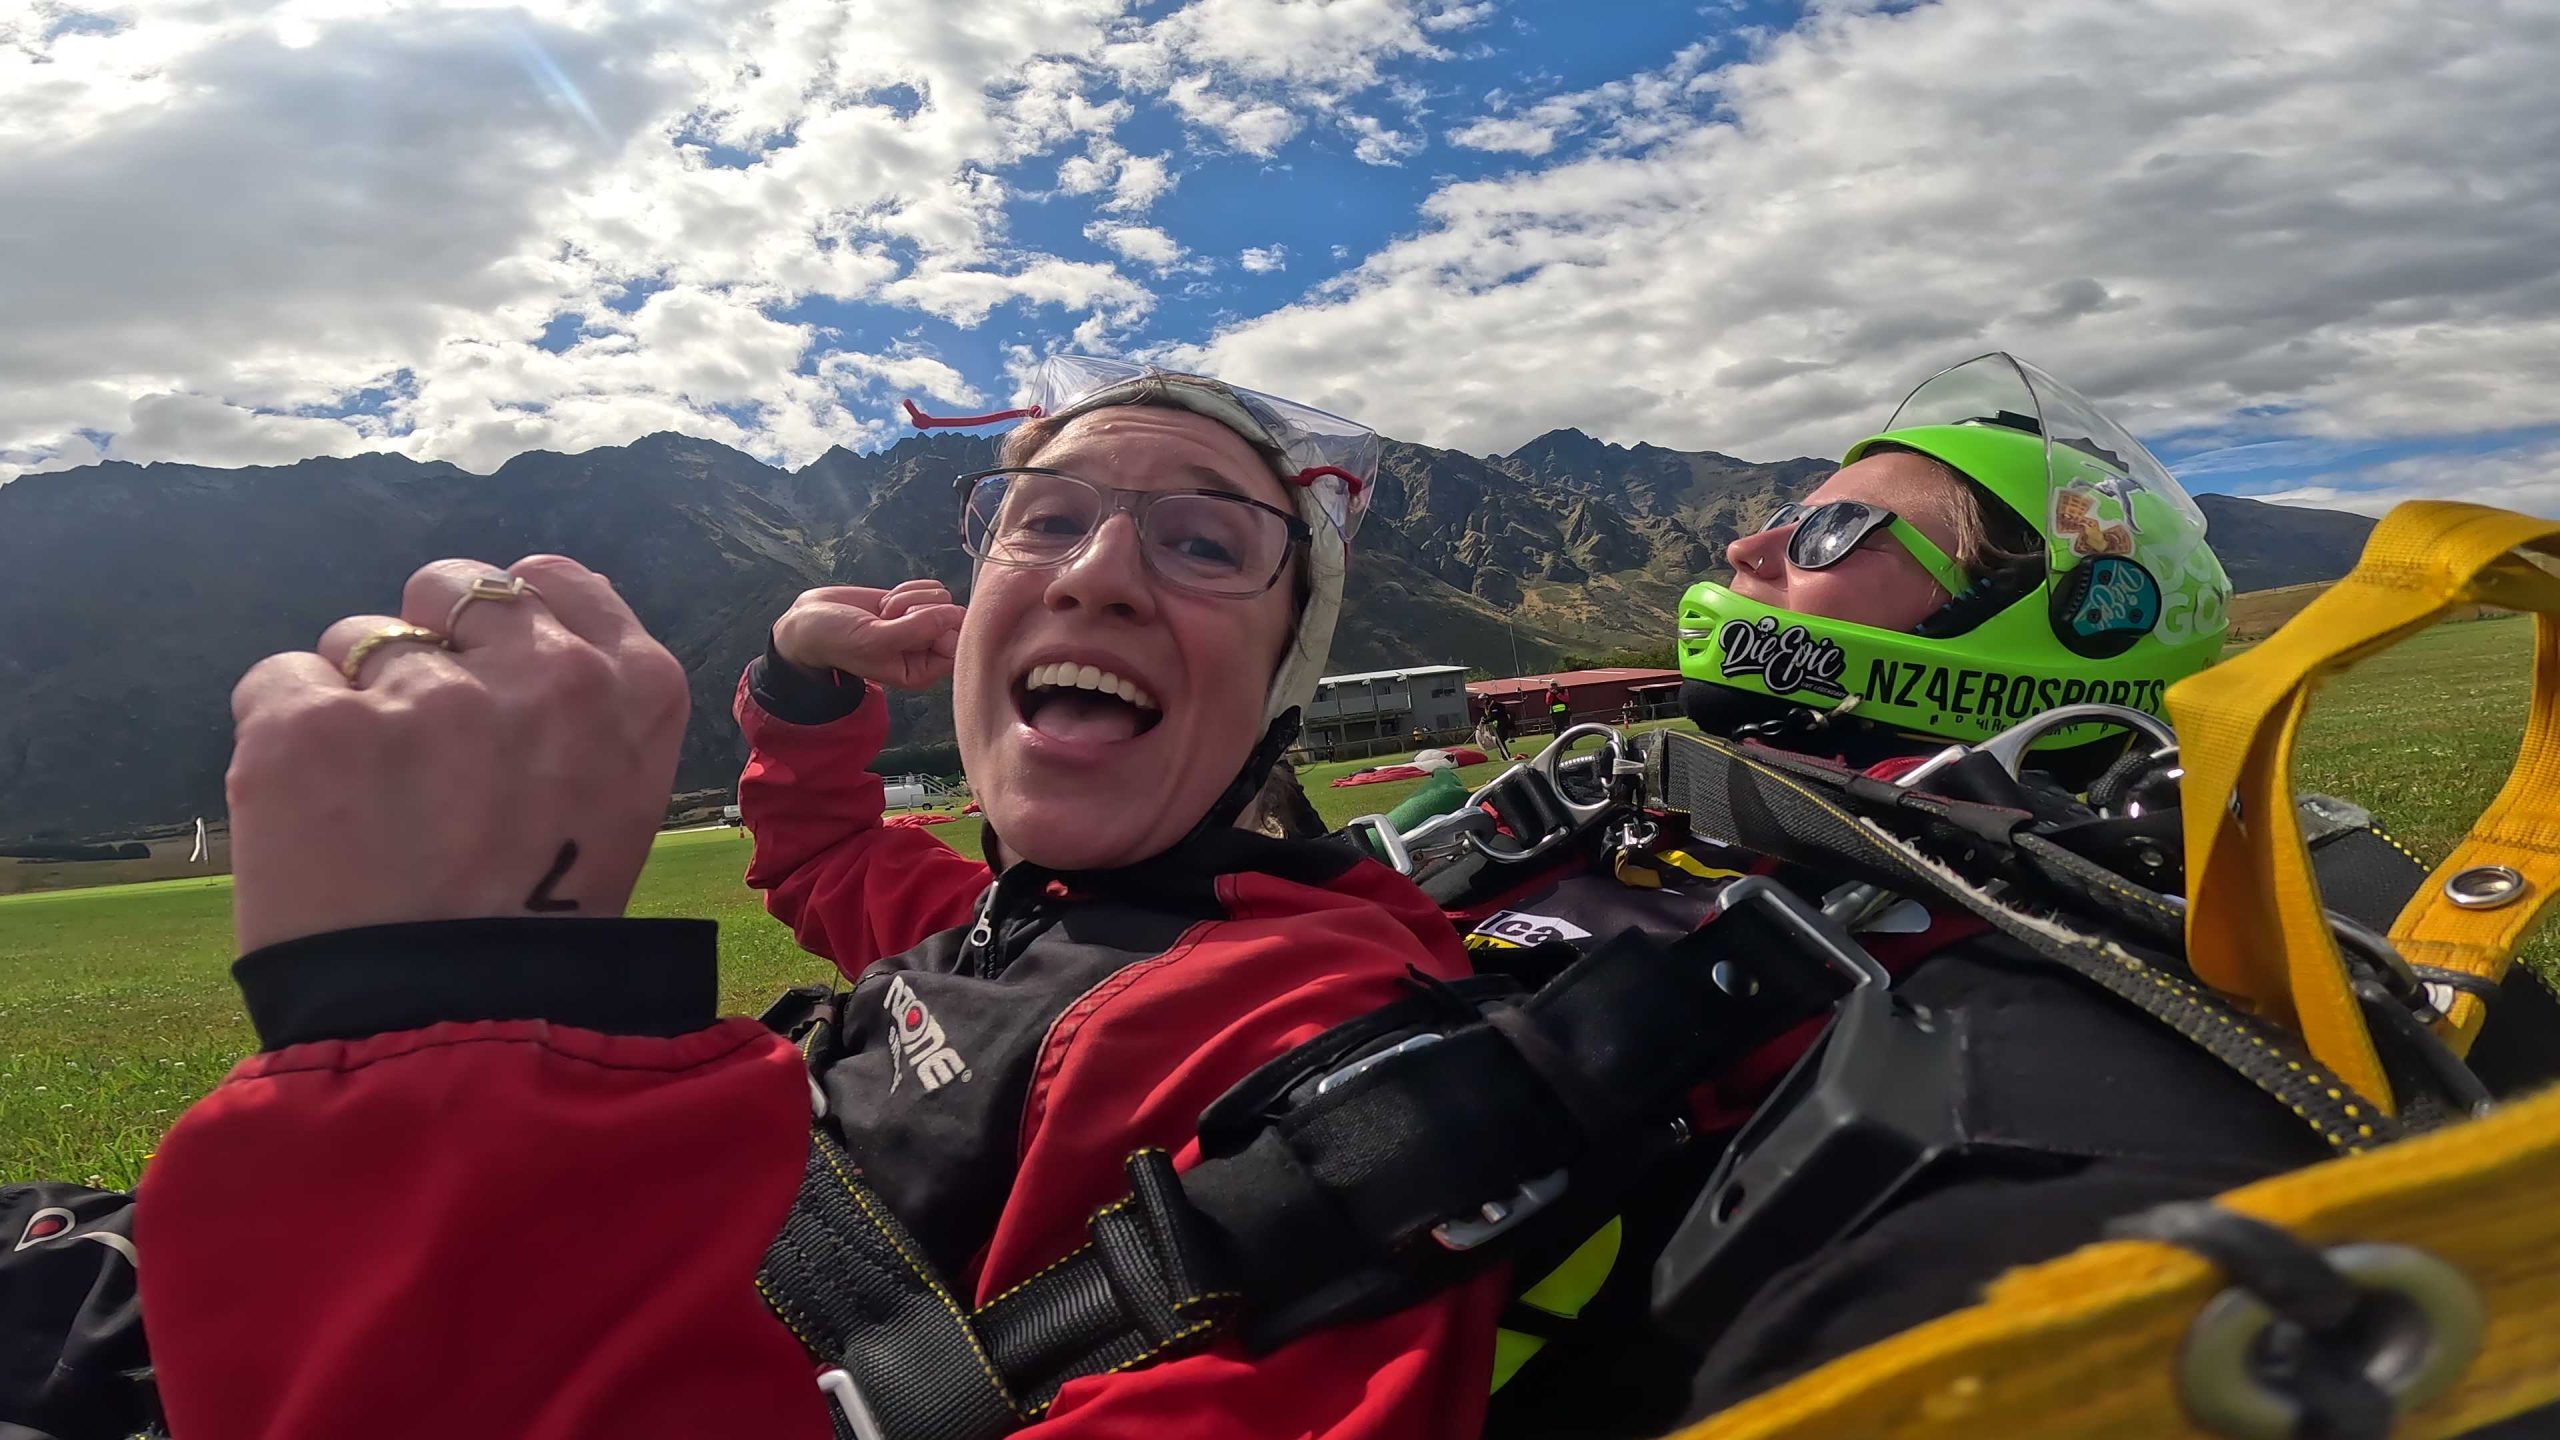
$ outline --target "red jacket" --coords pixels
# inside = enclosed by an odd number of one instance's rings
[[[146,1313],[173,1432],[195,1440],[261,1436],[828,1436],[814,1365],[756,1295],[753,1274],[802,1173],[810,1107],[799,1054],[750,1020],[708,1020],[708,952],[672,958],[671,922],[499,921],[320,937],[244,959],[241,983],[268,1046],[181,1120],[144,1178],[138,1225]],[[821,725],[778,720],[743,685],[737,713],[753,748],[739,797],[757,844],[750,880],[809,947],[863,977],[845,1011],[894,1027],[871,996],[901,981],[900,1014],[938,1024],[953,1057],[928,1072],[887,1035],[828,1073],[847,1143],[944,1270],[981,1302],[1072,1249],[1092,1209],[1125,1193],[1122,1159],[1141,1146],[1167,1146],[1185,1166],[1200,1111],[1262,1062],[1399,996],[1408,967],[1451,978],[1470,968],[1450,924],[1418,890],[1379,866],[1284,844],[1144,895],[1035,896],[1042,915],[975,953],[962,937],[988,874],[920,831],[882,828],[880,781],[864,769],[886,734],[878,699]],[[1070,1382],[1034,1435],[1470,1436],[1480,1428],[1503,1278],[1497,1274],[1403,1313],[1318,1333],[1256,1360],[1228,1344],[1138,1371]],[[651,936],[642,995],[611,950],[614,936]]]

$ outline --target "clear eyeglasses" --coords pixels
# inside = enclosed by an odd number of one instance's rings
[[[1252,597],[1269,589],[1285,570],[1293,547],[1307,542],[1312,534],[1304,520],[1250,497],[1218,490],[1136,491],[1101,485],[1061,471],[1033,466],[976,472],[959,478],[964,549],[980,562],[1025,568],[1056,567],[1081,555],[1112,515],[1124,510],[1131,515],[1147,566],[1165,584],[1197,593],[1234,598]]]

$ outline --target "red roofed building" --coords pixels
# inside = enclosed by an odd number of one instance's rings
[[[1548,706],[1544,696],[1551,682],[1562,686],[1572,721],[1619,722],[1678,715],[1681,674],[1673,669],[1607,668],[1537,674],[1511,679],[1470,682],[1467,687],[1471,717],[1481,719],[1490,705],[1507,708],[1517,729],[1542,729],[1548,722]]]

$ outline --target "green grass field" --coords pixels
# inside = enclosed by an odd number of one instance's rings
[[[0,1183],[42,1178],[129,1187],[162,1131],[255,1043],[229,981],[229,880],[222,877],[0,897]],[[2300,784],[2368,804],[2421,856],[2442,855],[2502,784],[2529,694],[2530,624],[2507,618],[2443,627],[2366,665],[2322,695],[2306,735]],[[741,883],[748,842],[729,829],[662,836],[633,904],[635,914],[707,916],[721,922],[722,995],[728,1009],[752,1013],[783,987],[829,976],[832,967],[803,953]],[[1308,792],[1329,823],[1390,808],[1412,791],[1413,782],[1331,789],[1328,780],[1393,758],[1310,767]],[[970,818],[931,832],[964,853],[977,854],[978,823]],[[2535,959],[2546,961],[2555,948],[2549,939],[2537,942]],[[1498,766],[1469,769],[1468,781],[1490,778]]]

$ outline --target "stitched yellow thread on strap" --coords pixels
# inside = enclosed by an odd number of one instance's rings
[[[2190,904],[2187,928],[2191,963],[2201,979],[2301,1032],[2312,1050],[2350,1085],[2389,1107],[2391,1094],[2325,916],[2294,806],[2290,779],[2294,749],[2313,692],[2324,679],[2424,629],[2457,605],[2488,604],[2537,614],[2533,696],[2522,745],[2506,785],[2391,926],[2390,937],[2406,959],[2498,981],[2524,935],[2560,890],[2560,603],[2560,578],[2528,558],[2560,556],[2560,523],[2477,506],[2427,501],[2402,504],[2377,526],[2355,571],[2324,593],[2265,643],[2172,687],[2166,701],[2180,739]],[[2462,909],[2443,898],[2448,878],[2485,864],[2507,866],[2522,874],[2530,889],[2518,902],[2494,909]],[[2466,1050],[2486,1013],[2477,997],[2464,994],[2448,1008],[2449,1043]]]
[[[1019,1415],[1020,1408],[969,1324],[969,1316],[936,1280],[921,1259],[913,1254],[874,1205],[852,1181],[825,1146],[818,1153],[855,1204],[860,1207],[891,1243],[917,1280],[930,1290],[956,1322],[978,1365],[998,1396]]]

